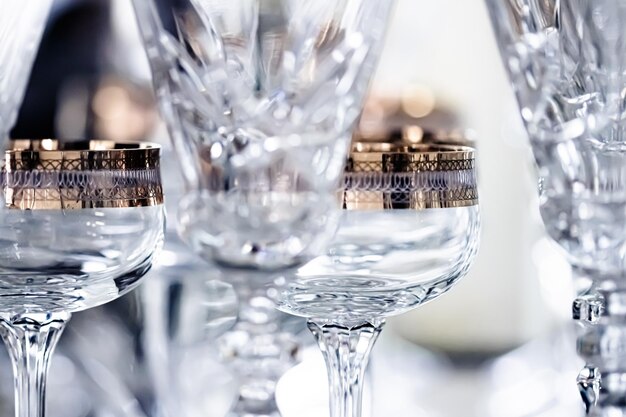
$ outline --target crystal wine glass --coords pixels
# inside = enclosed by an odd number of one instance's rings
[[[28,79],[50,8],[53,0],[26,0],[20,1],[0,0],[0,147],[4,147],[4,142],[8,137],[8,133],[15,122],[18,110]]]
[[[239,329],[246,328],[250,340],[259,340],[259,325],[269,327],[248,318],[274,316],[272,300],[261,287],[274,271],[298,265],[320,252],[336,227],[336,189],[340,179],[354,126],[381,47],[393,0],[173,0],[155,1],[135,0],[134,5],[152,71],[154,85],[184,176],[186,192],[181,201],[178,218],[180,235],[198,254],[227,268],[243,268],[260,273],[223,272],[225,277],[246,277],[235,285],[241,304]],[[263,393],[263,402],[251,398],[250,407],[235,406],[235,413],[275,415],[273,396]],[[257,358],[252,358],[234,346],[236,354],[255,362],[266,349],[249,343]],[[274,325],[275,330],[264,339],[273,347],[283,329]],[[242,399],[250,393],[241,391]]]
[[[49,359],[56,343],[72,312],[90,308],[110,301],[131,290],[150,268],[153,256],[162,239],[164,219],[159,167],[159,147],[147,144],[126,144],[107,141],[86,141],[63,144],[55,140],[15,140],[7,152],[0,178],[4,191],[5,207],[0,222],[0,330],[14,364],[16,417],[43,417],[45,413],[45,385]]]
[[[449,290],[467,271],[478,248],[479,232],[479,214],[473,149],[466,147],[433,143],[410,145],[362,142],[355,144],[347,165],[341,197],[343,209],[339,229],[326,253],[300,268],[295,278],[282,289],[279,308],[290,313],[306,317],[326,360],[329,376],[331,417],[360,417],[362,382],[369,355],[387,317],[405,312],[433,299]]]
[[[626,56],[626,30],[622,24],[626,14],[626,2],[618,0],[560,2],[556,0],[537,1],[527,0],[486,0],[505,68],[512,82],[540,175],[540,211],[548,233],[564,250],[574,268],[592,282],[591,288],[574,302],[574,317],[582,323],[584,330],[578,342],[579,354],[589,362],[590,368],[582,371],[579,382],[585,400],[590,407],[599,397],[593,393],[598,375],[603,374],[604,392],[599,409],[591,412],[605,415],[623,407],[623,353],[621,348],[626,340],[626,327],[623,314],[626,289],[623,277],[626,270],[626,133],[624,122],[624,103]]]
[[[341,175],[352,129],[361,109],[361,103],[376,62],[393,0],[328,0],[306,1],[280,0],[168,0],[160,2],[136,0],[134,5],[152,69],[154,85],[182,167],[188,192],[181,215],[181,231],[191,246],[211,259],[233,266],[274,269],[296,264],[309,253],[318,251],[327,213],[335,206],[333,194]]]

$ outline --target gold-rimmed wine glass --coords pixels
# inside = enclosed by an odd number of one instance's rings
[[[331,417],[359,417],[361,413],[361,395],[364,372],[370,353],[387,317],[408,311],[434,299],[447,291],[467,272],[477,251],[480,227],[474,153],[473,148],[437,143],[419,144],[362,142],[354,144],[347,166],[341,193],[342,214],[338,231],[325,255],[317,258],[300,268],[295,277],[282,289],[279,308],[287,312],[305,317],[325,357],[329,376]]]
[[[158,145],[91,141],[64,143],[49,140],[17,140],[10,143],[0,175],[5,205],[0,221],[0,331],[12,359],[15,382],[15,417],[44,417],[46,377],[50,356],[72,312],[87,309],[110,301],[133,289],[150,268],[154,254],[161,244],[164,223],[163,202],[159,165],[160,151]]]

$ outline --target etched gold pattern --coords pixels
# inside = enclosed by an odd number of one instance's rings
[[[139,207],[163,204],[163,196],[160,173],[160,146],[147,143],[122,143],[98,140],[64,143],[46,138],[45,140],[18,140],[10,142],[9,149],[5,151],[4,163],[0,172],[0,177],[3,187],[6,207],[10,209],[31,210],[56,209],[65,210],[74,209]]]
[[[478,204],[478,196],[476,181],[474,151],[471,147],[437,143],[421,144],[375,142],[358,142],[354,144],[346,166],[342,194],[342,208],[350,210],[387,209],[416,209],[466,207]]]

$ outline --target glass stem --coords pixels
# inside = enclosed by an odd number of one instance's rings
[[[28,313],[13,315],[0,315],[0,333],[6,345],[12,361],[15,385],[15,417],[45,417],[45,401],[46,381],[50,358],[54,349],[65,326],[70,317],[70,313],[59,312],[57,313]]]
[[[255,292],[246,295],[240,286],[238,296],[240,301],[238,321],[234,328],[222,337],[223,347],[227,351],[231,348],[232,363],[240,379],[239,397],[229,417],[244,416],[281,417],[276,400],[276,385],[282,375],[298,363],[299,342],[296,337],[289,332],[289,323],[294,320],[299,321],[303,330],[304,321],[276,310],[274,301],[261,292]]]
[[[384,325],[384,320],[365,321],[357,324],[347,325],[323,321],[309,320],[308,326],[319,344],[326,363],[329,381],[330,397],[330,417],[360,417],[362,408],[362,396],[364,376],[370,353]]]

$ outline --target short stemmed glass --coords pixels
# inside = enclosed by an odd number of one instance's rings
[[[325,255],[317,258],[300,268],[295,278],[282,289],[279,308],[289,313],[304,316],[322,351],[328,368],[331,417],[359,417],[361,413],[361,396],[364,373],[370,353],[387,317],[405,312],[431,300],[446,292],[466,273],[477,250],[479,237],[479,214],[473,149],[467,147],[437,144],[364,143],[355,144],[347,165],[341,197],[343,209],[338,231]]]
[[[512,82],[540,176],[540,210],[547,232],[564,249],[576,272],[592,284],[574,301],[573,316],[581,325],[582,331],[577,343],[579,354],[589,363],[578,378],[579,385],[590,414],[600,416],[626,416],[624,405],[624,345],[626,341],[626,323],[624,319],[626,256],[626,132],[624,122],[624,103],[626,56],[626,30],[623,23],[626,12],[626,4],[621,0],[560,2],[556,0],[542,1],[486,0],[504,64]],[[603,389],[599,392],[600,376]]]
[[[274,271],[290,268],[303,263],[321,251],[336,227],[336,189],[341,177],[354,126],[381,48],[393,0],[327,0],[305,1],[281,0],[174,0],[158,1],[135,0],[134,5],[152,71],[154,85],[183,173],[186,191],[181,201],[178,218],[181,236],[196,252],[225,269],[246,269],[260,273],[223,272],[224,278],[246,276],[246,280],[234,283],[240,300],[255,302],[240,306],[239,329],[247,328],[251,340],[261,340],[258,323],[268,329],[267,322],[255,323],[254,317],[273,317],[272,300],[263,287]],[[258,400],[256,406],[238,411],[244,414],[276,414]],[[263,340],[277,339],[279,334],[269,334]]]
[[[4,147],[4,142],[8,137],[8,133],[15,122],[19,106],[21,102],[31,69],[45,25],[46,20],[53,0],[26,0],[22,1],[0,0],[0,147]]]
[[[11,141],[11,150],[6,151],[1,177],[5,204],[0,224],[0,331],[11,356],[15,378],[15,416],[20,417],[43,417],[45,413],[45,395],[46,377],[50,356],[72,312],[87,309],[112,300],[134,288],[150,268],[153,256],[162,239],[164,219],[160,178],[158,146],[146,144],[125,144],[106,141],[84,141],[65,144],[50,139]]]

